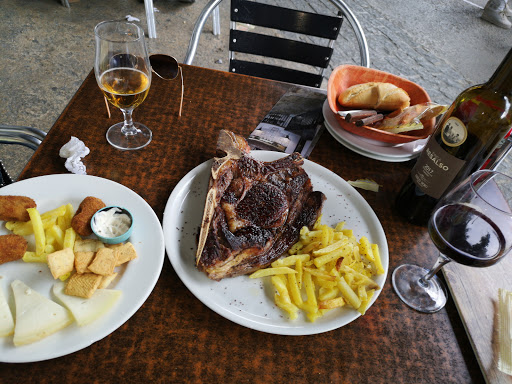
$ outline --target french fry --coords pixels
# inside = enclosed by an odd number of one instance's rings
[[[341,248],[340,248],[328,253],[314,259],[314,263],[317,268],[321,268],[324,265],[332,261],[335,261],[341,257],[343,257],[351,250],[346,246]]]
[[[332,309],[344,306],[345,305],[345,301],[343,297],[337,297],[332,299],[321,301],[319,303],[319,308],[322,309]]]
[[[47,263],[47,259],[46,254],[43,254],[39,256],[37,256],[35,252],[30,251],[26,251],[22,259],[23,259],[24,262],[32,262]]]
[[[374,257],[374,264],[376,269],[376,273],[378,274],[382,274],[385,272],[381,261],[379,249],[377,244],[372,244],[371,246]]]
[[[364,236],[360,238],[360,253],[364,256],[371,261],[374,261],[374,256],[372,250],[371,245],[367,238]]]
[[[336,282],[338,283],[338,287],[341,293],[341,294],[344,298],[354,309],[358,309],[359,308],[361,304],[361,300],[359,298],[346,281],[344,277],[343,276]]]
[[[297,254],[299,255],[295,255],[289,256],[283,259],[279,259],[273,262],[271,265],[273,268],[280,267],[287,267],[295,265],[299,259],[304,262],[310,260],[310,255],[308,254]]]
[[[365,275],[347,266],[342,266],[342,270],[347,273],[345,274],[351,275],[355,278],[357,278],[361,281],[360,285],[364,285],[369,287],[371,289],[380,289],[380,287],[371,279]]]
[[[286,279],[282,278],[284,277],[282,276],[275,275],[271,277],[271,281],[273,285],[276,289],[278,294],[286,301],[291,302],[291,299],[288,292]]]
[[[340,240],[336,242],[319,249],[312,252],[314,256],[320,256],[328,254],[333,252],[339,249],[345,245],[348,241],[348,240]]]
[[[322,235],[321,239],[322,247],[323,248],[327,247],[332,241],[333,235],[333,230],[329,227],[325,225],[320,225],[321,231],[322,231]]]
[[[296,263],[296,268],[297,274],[296,278],[299,289],[302,287],[303,268],[303,262],[300,258]]]
[[[253,273],[248,277],[253,278],[258,278],[266,276],[280,275],[285,274],[293,274],[297,273],[295,270],[288,267],[279,267],[275,268],[268,268],[259,270]]]
[[[375,292],[375,290],[371,290],[367,292],[367,299],[361,303],[361,305],[358,309],[359,312],[363,315],[364,315],[373,296]]]
[[[69,248],[74,249],[74,245],[77,237],[76,233],[73,228],[67,228],[65,231],[63,243],[63,249],[65,248]]]
[[[298,316],[298,312],[299,308],[292,303],[284,300],[280,295],[276,294],[275,295],[275,302],[278,307],[282,309],[288,313],[291,320],[295,320]]]
[[[319,269],[310,268],[308,267],[304,267],[304,271],[308,272],[310,275],[315,276],[316,276],[325,280],[331,281],[335,281],[336,279],[336,277],[328,274],[327,272]]]
[[[66,280],[70,277],[72,272],[69,272],[65,274],[60,276],[59,278],[61,281],[65,281]]]
[[[61,229],[64,231],[71,227],[71,221],[73,217],[74,213],[74,211],[73,207],[69,202],[66,206],[65,204],[65,210],[64,214],[58,217],[57,222]]]
[[[36,256],[41,256],[45,252],[46,240],[42,219],[39,213],[36,208],[28,208],[27,211],[29,213],[30,221],[32,222],[33,230],[35,238],[36,250]]]
[[[53,237],[54,241],[59,247],[59,249],[63,249],[64,237],[64,232],[60,226],[56,224],[52,225],[47,231],[47,233]]]
[[[319,301],[324,301],[333,299],[337,297],[338,297],[339,289],[336,287],[338,286],[330,287],[321,286],[319,289],[318,297]]]
[[[295,274],[288,274],[287,276],[286,274],[288,281],[288,285],[292,302],[299,307],[303,304],[303,301],[299,286],[297,280],[297,279]]]
[[[314,307],[317,307],[317,302],[315,288],[314,282],[313,282],[311,274],[309,272],[305,271],[303,276],[305,289],[306,290],[307,300],[307,304],[308,304]]]
[[[334,230],[336,231],[334,232],[342,232],[346,223],[343,221],[341,222],[340,222],[336,225]]]
[[[292,246],[288,252],[291,255],[297,254],[298,250],[299,251],[303,248],[303,244],[301,242],[297,242]]]
[[[56,251],[56,250],[53,244],[46,244],[44,248],[44,253],[46,254],[50,254]]]
[[[309,244],[304,247],[301,251],[303,253],[309,253],[318,248],[321,244],[321,242],[319,241],[311,241]]]

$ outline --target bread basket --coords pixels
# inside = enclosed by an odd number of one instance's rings
[[[435,118],[423,121],[424,129],[412,131],[398,134],[386,132],[369,126],[357,126],[352,123],[348,123],[336,112],[346,110],[337,101],[338,95],[350,86],[370,82],[384,82],[391,83],[405,90],[409,94],[411,106],[432,101],[427,93],[422,87],[415,83],[395,75],[375,69],[352,65],[341,65],[334,69],[328,81],[327,95],[330,109],[335,113],[338,122],[342,128],[352,133],[369,139],[392,144],[400,144],[426,138],[432,133],[435,127]]]

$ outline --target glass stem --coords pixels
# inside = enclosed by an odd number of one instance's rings
[[[131,135],[135,135],[138,131],[138,129],[134,126],[132,118],[132,113],[133,109],[131,108],[129,109],[121,109],[122,112],[124,117],[124,123],[122,128],[121,131],[125,136]]]
[[[428,271],[426,275],[419,279],[419,284],[424,287],[428,286],[429,284],[428,280],[429,281],[443,266],[451,261],[450,259],[449,259],[441,253],[440,253],[436,262],[434,266]]]

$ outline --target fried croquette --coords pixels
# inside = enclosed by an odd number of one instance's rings
[[[95,197],[89,196],[84,199],[80,204],[71,222],[72,229],[81,236],[88,236],[93,233],[90,224],[93,215],[100,209],[106,206],[101,199]]]
[[[8,195],[4,196],[0,196],[0,220],[5,221],[21,221],[25,222],[31,220],[27,211],[28,208],[36,208],[36,202],[32,199],[28,197],[22,196],[17,196]]]
[[[17,235],[13,234],[9,234],[0,236],[0,264],[6,263],[12,261],[18,260],[22,258],[27,250],[28,243],[24,237]]]

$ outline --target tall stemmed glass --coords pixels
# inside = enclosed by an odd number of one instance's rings
[[[476,172],[456,187],[439,201],[429,221],[428,228],[431,239],[440,252],[437,262],[431,270],[410,264],[404,264],[395,269],[392,276],[392,283],[396,293],[407,305],[421,312],[432,313],[444,308],[447,298],[447,292],[443,282],[435,275],[444,265],[451,261],[474,267],[485,267],[495,264],[510,251],[512,244],[512,177],[492,170],[484,170]]]
[[[120,150],[130,150],[139,149],[149,144],[152,138],[152,131],[143,124],[133,122],[132,117],[133,109],[142,103],[148,94],[151,82],[151,68],[142,28],[133,22],[123,21],[106,21],[98,24],[95,28],[96,51],[94,68],[97,82],[100,88],[109,102],[120,109],[124,116],[124,122],[115,124],[108,129],[106,136],[109,143]]]

